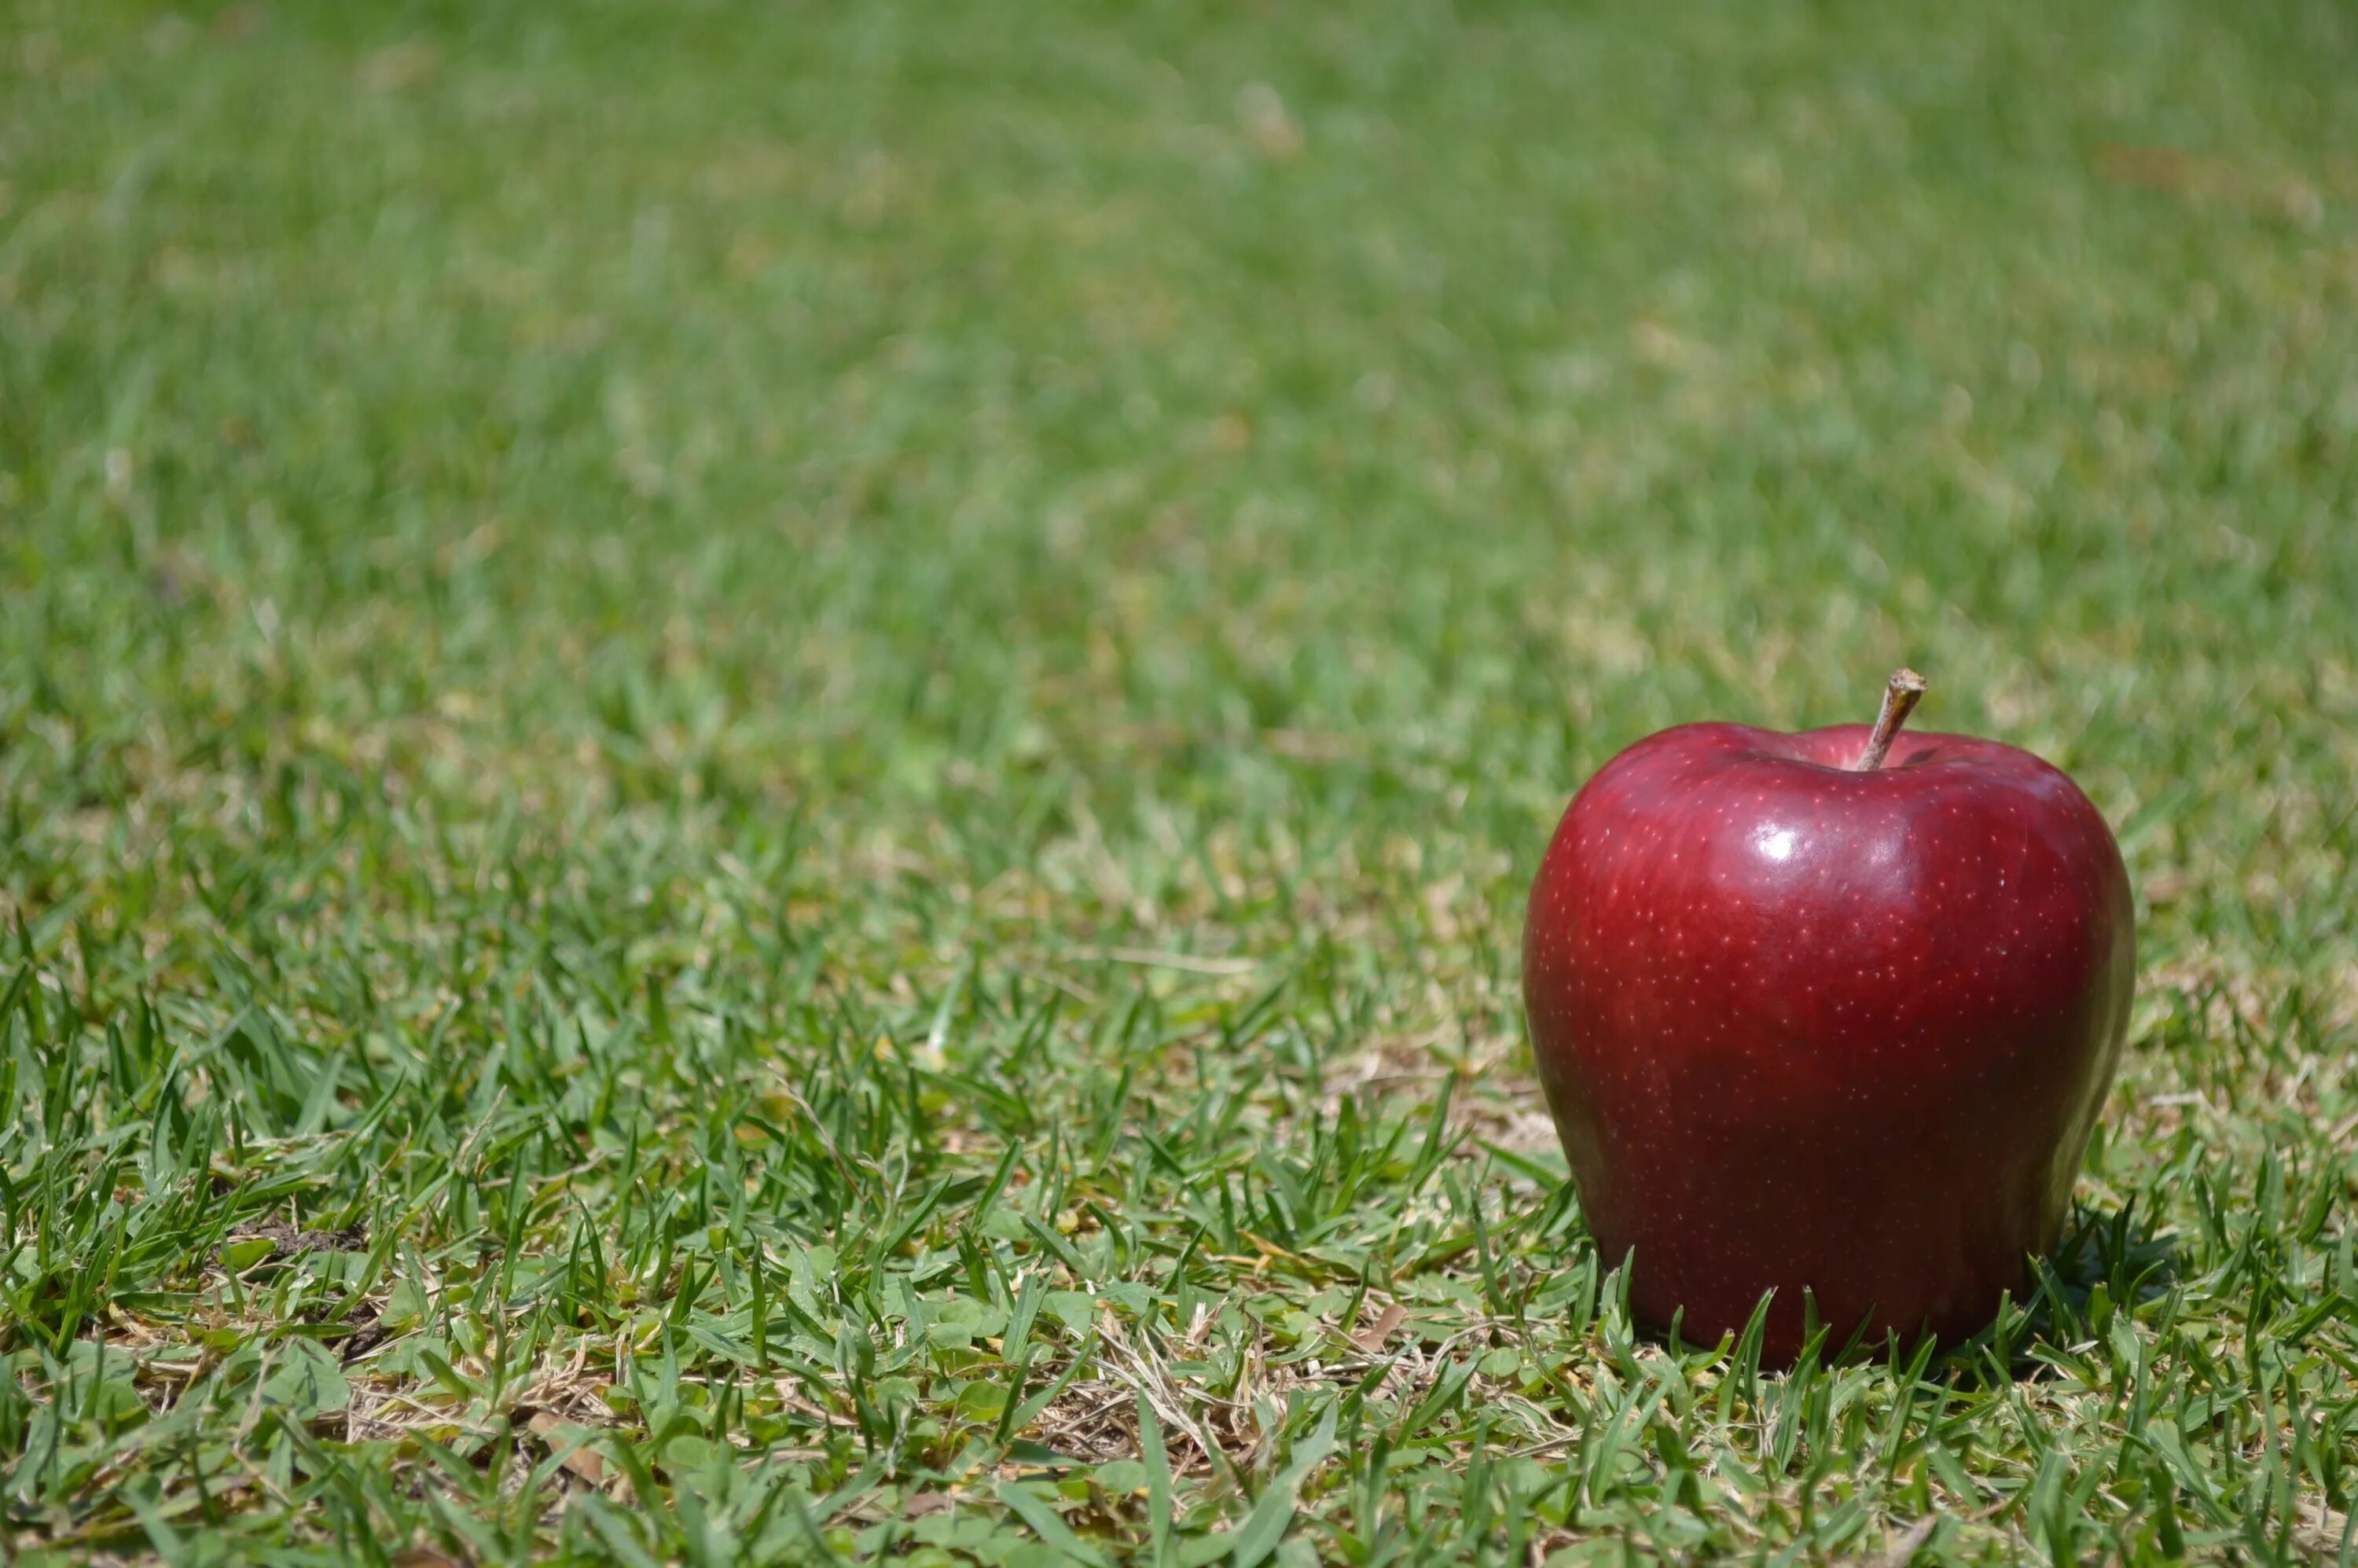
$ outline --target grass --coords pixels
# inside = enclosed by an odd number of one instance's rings
[[[1910,6],[1184,5],[199,5],[8,0],[0,27],[0,1498],[16,1562],[805,1562],[827,1553],[938,1563],[1820,1561],[2351,1560],[2358,1455],[2358,26],[2331,0]],[[2071,768],[2119,828],[2141,900],[2138,1015],[2070,1234],[2035,1295],[1953,1356],[1828,1344],[1789,1374],[1636,1334],[1565,1186],[1520,1037],[1515,957],[1523,886],[1565,796],[1618,747],[1678,719],[1857,719],[1899,661],[1934,677],[1924,723],[2007,737]]]

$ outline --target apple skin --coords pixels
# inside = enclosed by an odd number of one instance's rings
[[[1524,1001],[1538,1068],[1590,1227],[1609,1263],[1636,1249],[1628,1300],[1639,1321],[1704,1345],[1742,1327],[1772,1288],[1764,1354],[1789,1362],[1802,1347],[1807,1289],[1836,1347],[1855,1330],[1954,1342],[1988,1324],[2005,1291],[2024,1297],[2029,1257],[2052,1247],[2127,1027],[2135,970],[2133,900],[2119,850],[2101,814],[2064,773],[2022,750],[1966,736],[1903,732],[1878,771],[1853,771],[1870,730],[1856,724],[1792,734],[1714,722],[1663,730],[1618,754],[1578,793],[1558,827],[1531,892],[1524,936]]]

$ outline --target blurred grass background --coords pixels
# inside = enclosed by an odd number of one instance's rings
[[[1108,1182],[1223,1083],[1247,1106],[1125,1195],[1161,1278],[1190,1234],[1154,1204],[1323,1138],[1339,1081],[1412,1118],[1444,1082],[1515,1168],[1465,1144],[1462,1180],[1538,1222],[1554,1155],[1523,1070],[1513,957],[1522,889],[1563,801],[1595,765],[1649,730],[1698,716],[1794,725],[1866,718],[1893,664],[1932,676],[1927,725],[2000,735],[2071,769],[2120,829],[2142,900],[2141,1033],[2088,1190],[2105,1213],[2139,1190],[2191,1237],[2190,1172],[2299,1185],[2297,1240],[2346,1271],[2353,952],[2351,790],[2358,752],[2358,19],[2339,4],[1588,5],[142,5],[14,0],[0,10],[0,907],[16,932],[14,1191],[59,1195],[122,1157],[150,1172],[70,1214],[11,1197],[15,1436],[67,1441],[66,1347],[143,1291],[159,1346],[236,1290],[213,1251],[240,1225],[359,1225],[390,1250],[318,1290],[439,1294],[488,1248],[552,1257],[603,1227],[628,1250],[644,1151],[687,1180],[779,1078],[905,1178],[838,1172],[728,1220],[707,1305],[740,1312],[749,1249],[833,1245],[864,1182],[888,1211],[914,1170],[988,1174],[1011,1142],[1028,1151],[1008,1194],[1066,1192],[1045,1128],[1102,1124]],[[2032,1443],[1948,1503],[1993,1510],[1925,1551],[2158,1550],[2158,1514],[2125,1444],[2081,1536],[2046,1531],[2029,1495],[2052,1451],[2067,1498],[2095,1459]],[[12,1520],[71,1552],[191,1495],[139,1453],[131,1410],[91,1414],[86,1472],[19,1465]],[[1637,1455],[1629,1519],[1684,1506],[1716,1546],[1853,1548],[1931,1506],[1887,1472],[1834,1541],[1795,1469],[1785,1519],[1681,1498],[1670,1461]],[[352,1518],[458,1550],[402,1435],[352,1415],[341,1447],[238,1505],[290,1552],[297,1475],[411,1476]],[[2339,1529],[2351,1439],[2322,1417],[2258,1494],[2221,1493],[2204,1529]],[[2220,1474],[2281,1437],[2271,1376],[2351,1408],[2349,1325],[2334,1356],[2215,1372]],[[558,1361],[641,1309],[613,1282],[518,1303]],[[479,1189],[527,1147],[546,1190],[514,1217],[427,1185],[450,1162]],[[1414,1222],[1433,1170],[1402,1164],[1363,1194],[1369,1237]],[[2342,1289],[2278,1252],[2279,1297],[2206,1308],[2250,1326]],[[1343,1275],[1459,1280],[1472,1261],[1368,1244]],[[433,1441],[500,1442],[502,1373],[460,1400]],[[203,1201],[167,1155],[209,1105],[222,1141]],[[467,1552],[622,1550],[585,1527],[544,1522]],[[899,1108],[889,1062],[840,1051],[880,1033],[940,1091]],[[911,1396],[949,1423],[916,1475],[953,1475],[959,1384]],[[1206,1519],[1259,1495],[1275,1439],[1221,1492],[1211,1463]],[[1582,1254],[1576,1217],[1528,1259],[1534,1289]],[[1465,1433],[1439,1410],[1435,1472],[1463,1481]],[[1595,1541],[1688,1552],[1597,1514]],[[1009,1308],[1033,1239],[1000,1237]],[[621,1042],[570,1054],[559,1037],[589,1018]],[[963,1189],[917,1235],[958,1235]],[[857,1465],[796,1479],[815,1503]],[[300,1312],[243,1318],[269,1344]]]

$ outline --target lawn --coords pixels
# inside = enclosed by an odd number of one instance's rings
[[[16,1562],[801,1563],[829,1554],[936,1564],[1828,1561],[2353,1560],[2358,1388],[2358,16],[2336,1],[1637,4],[347,4],[0,0],[0,1509]],[[1863,720],[1895,663],[1934,681],[1920,722],[2025,744],[2071,770],[2117,828],[2138,892],[2141,975],[2132,1038],[2064,1239],[2034,1295],[1953,1353],[1827,1343],[1790,1373],[1635,1331],[1581,1216],[1531,1076],[1517,987],[1522,893],[1564,799],[1619,747],[1678,719]]]

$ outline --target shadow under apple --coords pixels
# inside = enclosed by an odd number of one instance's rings
[[[2029,1260],[2031,1286],[2024,1300],[2004,1299],[1985,1327],[1968,1337],[1943,1344],[1924,1337],[1910,1343],[1891,1333],[1881,1341],[1870,1340],[1863,1325],[1839,1340],[1805,1294],[1803,1348],[1788,1362],[1761,1353],[1761,1330],[1770,1303],[1765,1297],[1750,1325],[1727,1345],[1731,1368],[1746,1375],[1884,1361],[1915,1378],[1939,1376],[1960,1389],[1978,1390],[2064,1375],[2061,1358],[2078,1348],[2103,1345],[2119,1317],[2167,1295],[2179,1276],[2179,1238],[2130,1202],[2104,1211],[2075,1203],[2053,1250]],[[1687,1342],[1675,1324],[1644,1336],[1679,1354],[1710,1353],[1712,1346]]]

